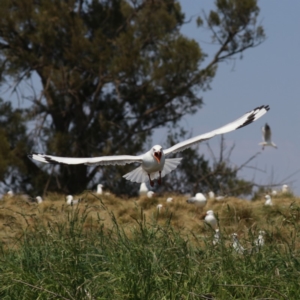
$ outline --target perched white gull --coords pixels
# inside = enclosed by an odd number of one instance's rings
[[[284,184],[282,187],[282,193],[288,193],[289,192],[289,188],[288,185]]]
[[[214,244],[212,245],[216,245],[220,243],[220,237],[221,239],[219,229],[215,229],[215,231],[214,238],[212,243]]]
[[[259,143],[259,145],[262,145],[262,150],[264,150],[264,147],[267,146],[271,146],[277,149],[277,148],[276,144],[272,142],[271,137],[271,131],[270,127],[266,122],[265,126],[262,127],[263,138],[263,142]]]
[[[35,198],[38,204],[42,203],[43,201],[42,197],[40,196],[38,196]]]
[[[273,205],[272,200],[270,196],[271,195],[265,195],[265,198],[266,200],[264,205],[267,206],[272,206]]]
[[[123,165],[133,163],[140,163],[141,165],[137,168],[123,176],[125,178],[130,181],[139,183],[149,181],[152,187],[154,184],[154,179],[158,178],[158,184],[161,184],[161,178],[176,169],[182,158],[166,158],[167,155],[182,151],[196,144],[207,140],[215,136],[227,133],[248,125],[264,115],[269,109],[269,105],[262,105],[245,114],[238,119],[228,124],[210,132],[186,140],[182,142],[178,143],[167,149],[163,149],[162,146],[158,145],[153,146],[149,151],[141,155],[136,156],[128,155],[104,156],[100,157],[80,158],[64,157],[52,156],[44,154],[38,154],[36,153],[28,155],[32,159],[45,163],[58,163],[72,165],[82,164],[91,165]]]
[[[211,190],[208,194],[209,199],[213,199],[211,200],[215,199],[215,193],[212,191]]]
[[[147,194],[148,199],[149,198],[153,198],[155,195],[156,194],[152,191],[148,191]]]
[[[157,206],[157,210],[160,212],[163,207],[163,205],[162,204],[158,204]]]
[[[232,246],[235,251],[240,254],[243,254],[245,251],[244,247],[241,245],[238,239],[238,237],[237,233],[233,233],[232,235],[232,239],[233,241]]]
[[[103,189],[102,191],[103,185],[102,184],[98,184],[97,187],[96,195],[97,194],[102,195],[103,193]]]
[[[209,224],[211,227],[215,228],[217,225],[217,220],[214,214],[213,210],[208,210],[206,213],[205,220],[204,218],[205,223]]]
[[[81,201],[81,199],[75,200],[74,200],[72,195],[68,195],[67,197],[66,195],[67,204],[72,206],[75,205],[79,204]]]
[[[255,244],[258,251],[259,250],[263,247],[265,243],[264,239],[265,231],[261,231],[263,230],[259,231],[259,235],[256,241],[255,240]]]
[[[173,202],[173,198],[172,197],[168,197],[166,200],[167,203],[169,203]]]
[[[190,204],[194,204],[198,206],[203,207],[206,205],[207,201],[205,196],[201,193],[197,193],[194,197],[189,198],[189,199],[185,201]]]
[[[147,186],[145,182],[142,182],[140,186],[139,193],[140,196],[144,196],[147,195],[148,191],[149,191]]]
[[[277,191],[276,190],[272,190],[271,194],[273,195],[271,196],[277,196]]]

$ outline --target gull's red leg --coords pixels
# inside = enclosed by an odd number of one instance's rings
[[[150,186],[153,187],[154,185],[154,181],[151,180],[150,175],[149,173],[148,175],[150,183]]]
[[[159,171],[159,173],[158,184],[161,185],[161,171]]]

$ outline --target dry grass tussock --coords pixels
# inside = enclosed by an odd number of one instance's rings
[[[220,230],[229,242],[231,233],[236,232],[245,245],[251,245],[259,230],[266,230],[266,241],[275,241],[279,244],[296,235],[300,224],[300,199],[291,196],[285,197],[284,196],[273,198],[274,205],[270,207],[264,206],[265,198],[252,202],[230,197],[221,202],[209,200],[204,209],[186,203],[186,198],[180,195],[174,196],[171,203],[166,202],[168,195],[150,198],[145,197],[126,199],[118,198],[112,194],[99,196],[88,191],[73,197],[76,199],[81,197],[82,201],[78,205],[70,206],[66,204],[65,195],[51,194],[44,198],[44,202],[40,204],[29,202],[20,197],[4,198],[0,203],[0,238],[4,244],[11,245],[15,237],[22,237],[24,231],[37,231],[40,227],[47,228],[51,234],[51,228],[60,224],[67,224],[68,217],[76,211],[82,216],[88,216],[82,220],[85,230],[91,230],[100,226],[109,231],[114,225],[113,218],[129,235],[133,226],[137,226],[137,220],[143,220],[148,224],[164,224],[169,221],[172,226],[183,234],[199,239],[213,235],[212,229],[204,223],[204,216],[207,210],[212,209],[218,220]],[[295,243],[294,248],[300,249],[300,243]],[[164,205],[160,210],[156,207],[160,204]]]

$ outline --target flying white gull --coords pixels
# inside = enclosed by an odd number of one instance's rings
[[[259,145],[262,145],[262,150],[264,150],[264,147],[267,146],[271,146],[277,149],[277,148],[276,144],[272,142],[271,135],[271,131],[270,127],[266,122],[265,126],[262,127],[263,138],[263,142],[259,143]]]
[[[189,198],[189,199],[185,201],[190,204],[194,204],[200,207],[204,207],[206,205],[207,201],[206,197],[201,193],[197,193],[194,197]]]
[[[248,125],[264,115],[269,109],[269,105],[262,105],[245,114],[236,120],[228,124],[210,132],[191,138],[176,144],[167,149],[163,149],[162,146],[158,145],[153,146],[149,151],[141,155],[136,156],[128,155],[105,156],[99,157],[81,158],[61,157],[35,153],[28,155],[32,159],[45,163],[58,163],[72,165],[76,164],[97,165],[123,165],[133,163],[140,163],[141,165],[137,168],[123,176],[125,178],[130,181],[139,183],[149,181],[152,187],[154,184],[154,179],[158,178],[158,184],[161,184],[161,178],[176,169],[182,158],[166,158],[167,155],[182,151],[196,144],[207,140],[215,136],[227,133]]]

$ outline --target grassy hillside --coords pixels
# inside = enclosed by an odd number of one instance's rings
[[[173,195],[173,203],[166,203],[167,195],[157,198],[121,199],[111,195],[97,196],[87,192],[79,196],[84,200],[77,206],[66,206],[64,195],[49,195],[42,204],[29,203],[20,197],[7,198],[0,202],[0,299],[255,299],[299,299],[300,246],[299,234],[300,200],[289,195],[283,195],[273,198],[273,207],[264,207],[264,199],[253,202],[230,198],[223,202],[209,201],[205,208],[201,209],[186,203],[186,197]],[[203,216],[208,209],[213,209],[218,217],[222,240],[220,244],[213,246],[212,241],[214,231],[204,223]],[[244,255],[237,254],[231,247],[231,234],[234,232],[238,233],[241,244],[248,250]],[[254,242],[258,235],[258,230],[265,230],[266,245],[257,252]],[[156,205],[163,204],[163,208],[158,212]]]

